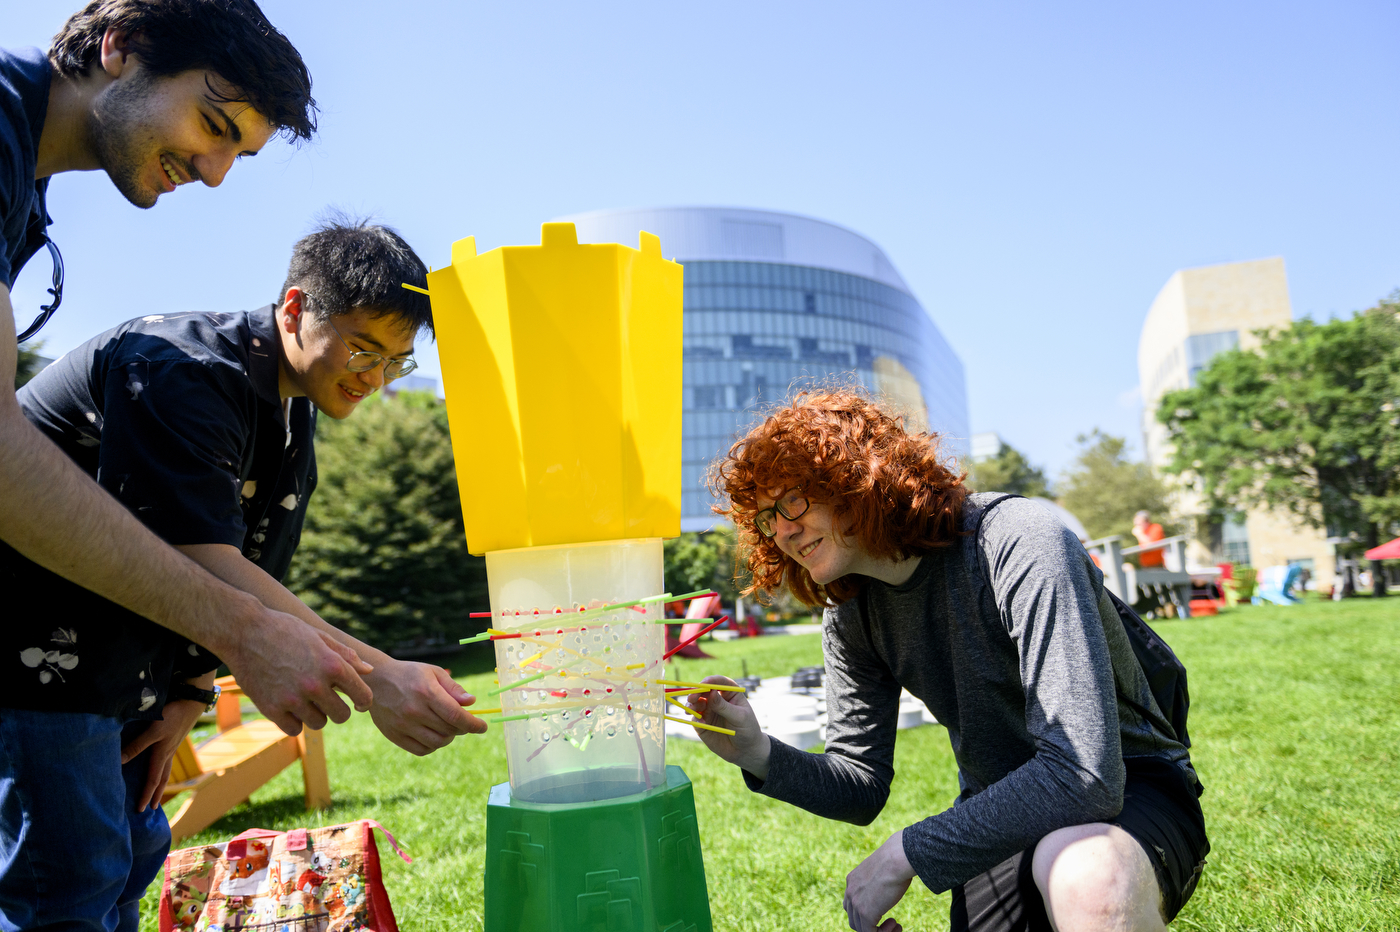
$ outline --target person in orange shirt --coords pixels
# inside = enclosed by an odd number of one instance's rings
[[[1135,514],[1133,532],[1140,546],[1143,546],[1163,540],[1165,536],[1164,529],[1160,524],[1152,522],[1148,511],[1140,510]],[[1139,552],[1139,560],[1141,568],[1163,568],[1165,564],[1163,549]]]

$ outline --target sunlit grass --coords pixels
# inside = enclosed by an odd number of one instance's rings
[[[1400,724],[1400,601],[1357,600],[1282,608],[1244,608],[1218,617],[1161,623],[1160,629],[1190,669],[1192,753],[1208,790],[1203,800],[1213,849],[1199,892],[1177,920],[1177,927],[1215,930],[1400,929],[1400,809],[1396,744]],[[326,732],[335,808],[324,814],[302,809],[299,769],[285,772],[191,843],[222,840],[250,826],[283,829],[377,818],[411,849],[416,863],[405,866],[382,843],[386,881],[403,929],[480,929],[487,788],[507,778],[499,729],[419,759],[399,751],[380,738],[366,716]],[[950,805],[958,784],[944,730],[927,726],[899,733],[894,789],[885,812],[868,828],[828,822],[746,791],[738,773],[694,743],[672,740],[667,761],[682,766],[693,781],[716,930],[840,930],[847,927],[840,906],[845,873],[891,833]],[[770,676],[821,663],[819,637],[804,635],[704,644],[715,659],[677,662],[673,674],[684,679],[719,673]],[[935,897],[917,882],[895,914],[908,929],[946,929],[947,895]],[[462,676],[466,688],[484,695],[492,675]],[[143,913],[143,929],[156,929],[154,884]]]

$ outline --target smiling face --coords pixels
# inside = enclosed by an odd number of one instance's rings
[[[359,403],[384,385],[383,363],[367,371],[353,372],[345,368],[352,352],[373,352],[389,358],[404,358],[412,353],[415,335],[398,316],[386,314],[376,315],[371,308],[358,308],[348,313],[332,316],[309,313],[306,308],[314,302],[302,300],[304,294],[299,288],[291,288],[277,311],[277,324],[282,346],[280,389],[283,398],[305,396],[322,412],[335,419],[347,418]]]
[[[836,533],[834,512],[830,504],[812,501],[809,508],[796,520],[786,518],[780,511],[774,514],[775,531],[773,541],[783,553],[805,568],[817,585],[824,585],[849,574],[862,571],[869,559],[852,538]],[[759,510],[771,507],[780,495],[760,496],[757,503]]]
[[[210,72],[190,71],[168,77],[152,78],[134,57],[127,57],[115,79],[96,96],[88,122],[92,146],[100,167],[104,169],[120,192],[132,203],[145,209],[154,205],[159,196],[193,180],[218,187],[237,157],[257,154],[276,129],[247,103],[223,101],[221,96],[237,96],[231,87]]]

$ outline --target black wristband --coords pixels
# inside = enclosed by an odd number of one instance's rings
[[[199,702],[211,711],[219,696],[219,690],[205,690],[188,683],[178,682],[170,684],[167,694],[167,701],[187,700]]]

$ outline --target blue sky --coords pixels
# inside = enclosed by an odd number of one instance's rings
[[[707,3],[689,5],[265,0],[262,8],[304,53],[323,109],[319,140],[297,149],[280,142],[234,168],[221,189],[183,188],[146,212],[128,205],[100,172],[56,177],[49,202],[69,272],[63,308],[43,334],[51,356],[120,321],[151,312],[247,309],[274,300],[292,243],[328,205],[372,214],[399,229],[431,265],[446,264],[452,240],[474,234],[480,248],[538,241],[538,224],[557,215],[609,207],[688,204],[746,206],[808,214],[852,228],[883,246],[965,363],[973,431],[993,430],[1056,473],[1073,457],[1075,436],[1096,427],[1128,437],[1139,452],[1136,356],[1139,327],[1154,296],[1176,268],[1278,255],[1286,259],[1295,314],[1323,318],[1368,306],[1400,285],[1396,40],[1400,7],[1384,3],[966,4]],[[45,47],[78,0],[6,0],[1,45]],[[38,259],[16,284],[15,303],[25,323],[42,300],[48,264]],[[437,374],[431,346],[421,347],[425,371]]]

